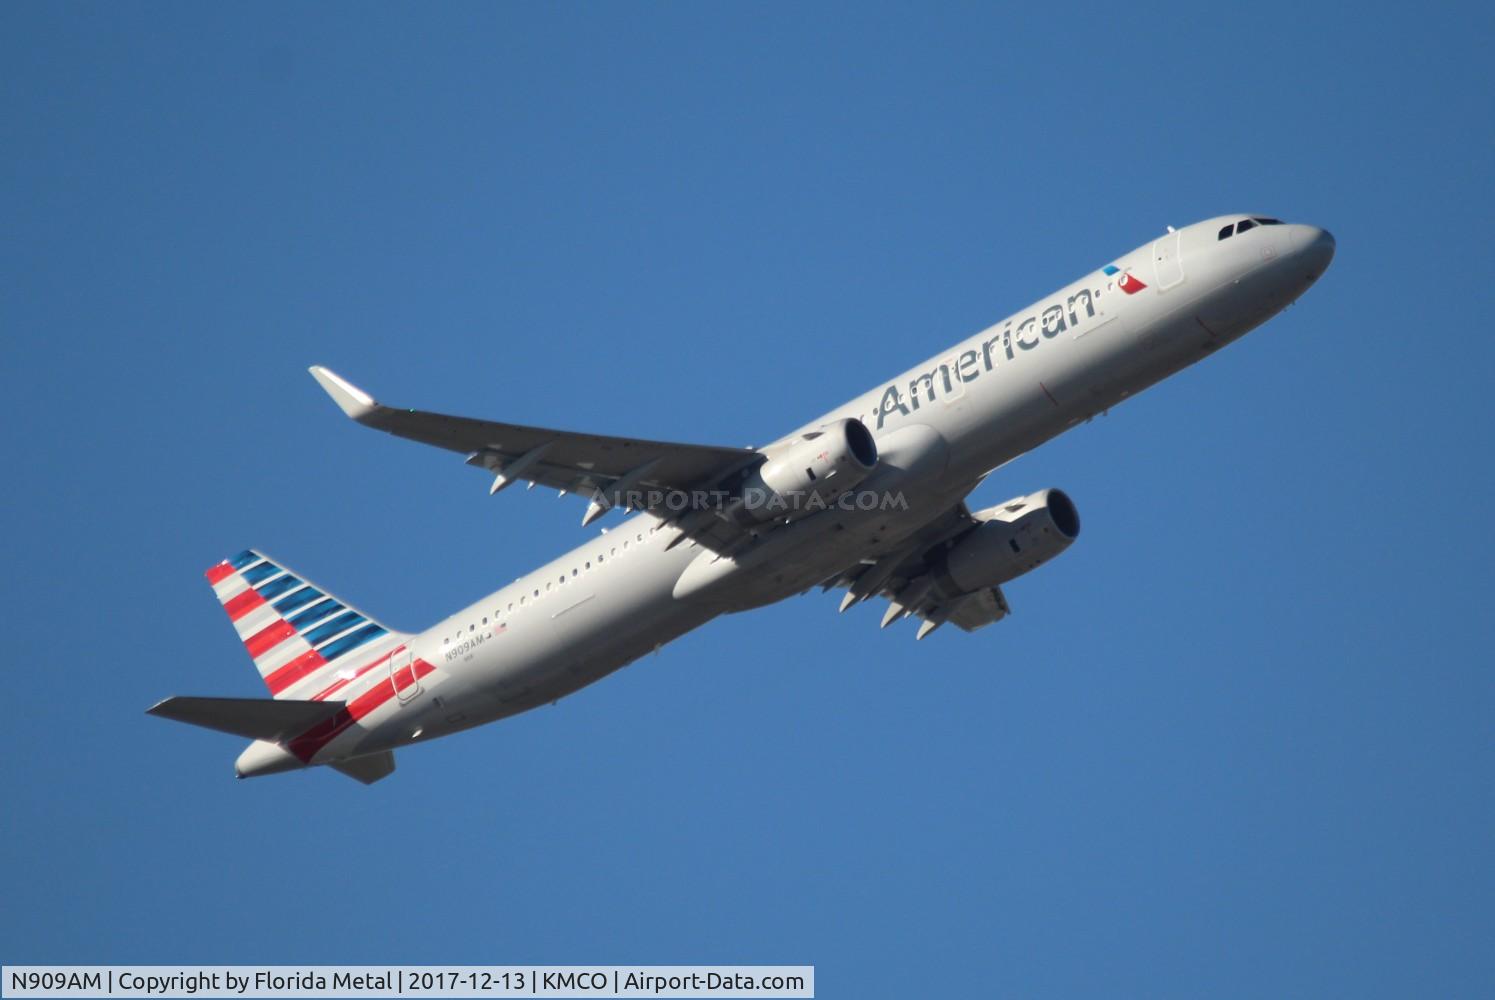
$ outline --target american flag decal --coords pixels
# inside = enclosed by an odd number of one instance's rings
[[[366,665],[384,657],[406,637],[392,631],[254,550],[247,550],[210,568],[204,573],[271,694],[277,698],[310,699],[327,696],[329,681],[337,688],[349,683],[338,676],[359,674]]]
[[[1108,265],[1102,271],[1108,276],[1121,275],[1117,280],[1117,287],[1128,295],[1134,294],[1148,287],[1145,283],[1128,271],[1123,271],[1114,265]]]

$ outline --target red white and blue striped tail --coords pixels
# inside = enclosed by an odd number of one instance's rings
[[[205,574],[270,691],[275,699],[321,700],[352,678],[361,667],[377,660],[408,639],[406,634],[395,632],[256,551],[249,549],[208,569]]]

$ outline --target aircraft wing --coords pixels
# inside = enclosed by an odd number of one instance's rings
[[[370,395],[323,366],[313,366],[309,372],[347,415],[361,424],[412,440],[468,455],[467,463],[485,469],[495,476],[490,492],[496,492],[519,480],[589,497],[593,501],[582,521],[584,526],[618,504],[650,510],[667,505],[666,495],[673,491],[709,490],[762,457],[752,449],[707,446],[578,433],[390,407],[376,402]]]
[[[1011,611],[999,586],[947,600],[940,597],[932,588],[932,575],[941,566],[943,554],[952,542],[979,524],[963,502],[892,550],[861,562],[823,583],[823,590],[844,587],[847,591],[839,608],[843,612],[859,602],[883,595],[889,603],[881,622],[883,628],[910,615],[923,621],[915,637],[920,640],[947,621],[969,632],[1001,620]]]

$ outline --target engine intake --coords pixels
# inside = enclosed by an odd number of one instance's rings
[[[878,449],[871,433],[859,419],[842,419],[810,432],[778,449],[748,475],[742,486],[743,510],[749,520],[760,521],[821,509],[861,483],[878,464]]]
[[[938,579],[940,587],[949,594],[967,593],[1001,585],[1042,565],[1067,549],[1079,535],[1080,521],[1076,507],[1067,495],[1060,490],[1051,488],[1011,500],[1003,504],[977,512],[973,516],[981,523],[958,540],[948,553]]]

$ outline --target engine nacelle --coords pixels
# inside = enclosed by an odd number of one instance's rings
[[[750,473],[742,485],[743,513],[749,520],[760,521],[821,509],[863,481],[876,468],[879,451],[871,434],[859,420],[851,418],[825,425],[774,451],[767,460]]]
[[[1058,489],[1046,489],[973,514],[981,523],[958,540],[948,553],[937,579],[941,589],[949,593],[967,593],[998,586],[1034,569],[1063,552],[1078,536],[1080,525],[1077,510],[1068,496]]]

